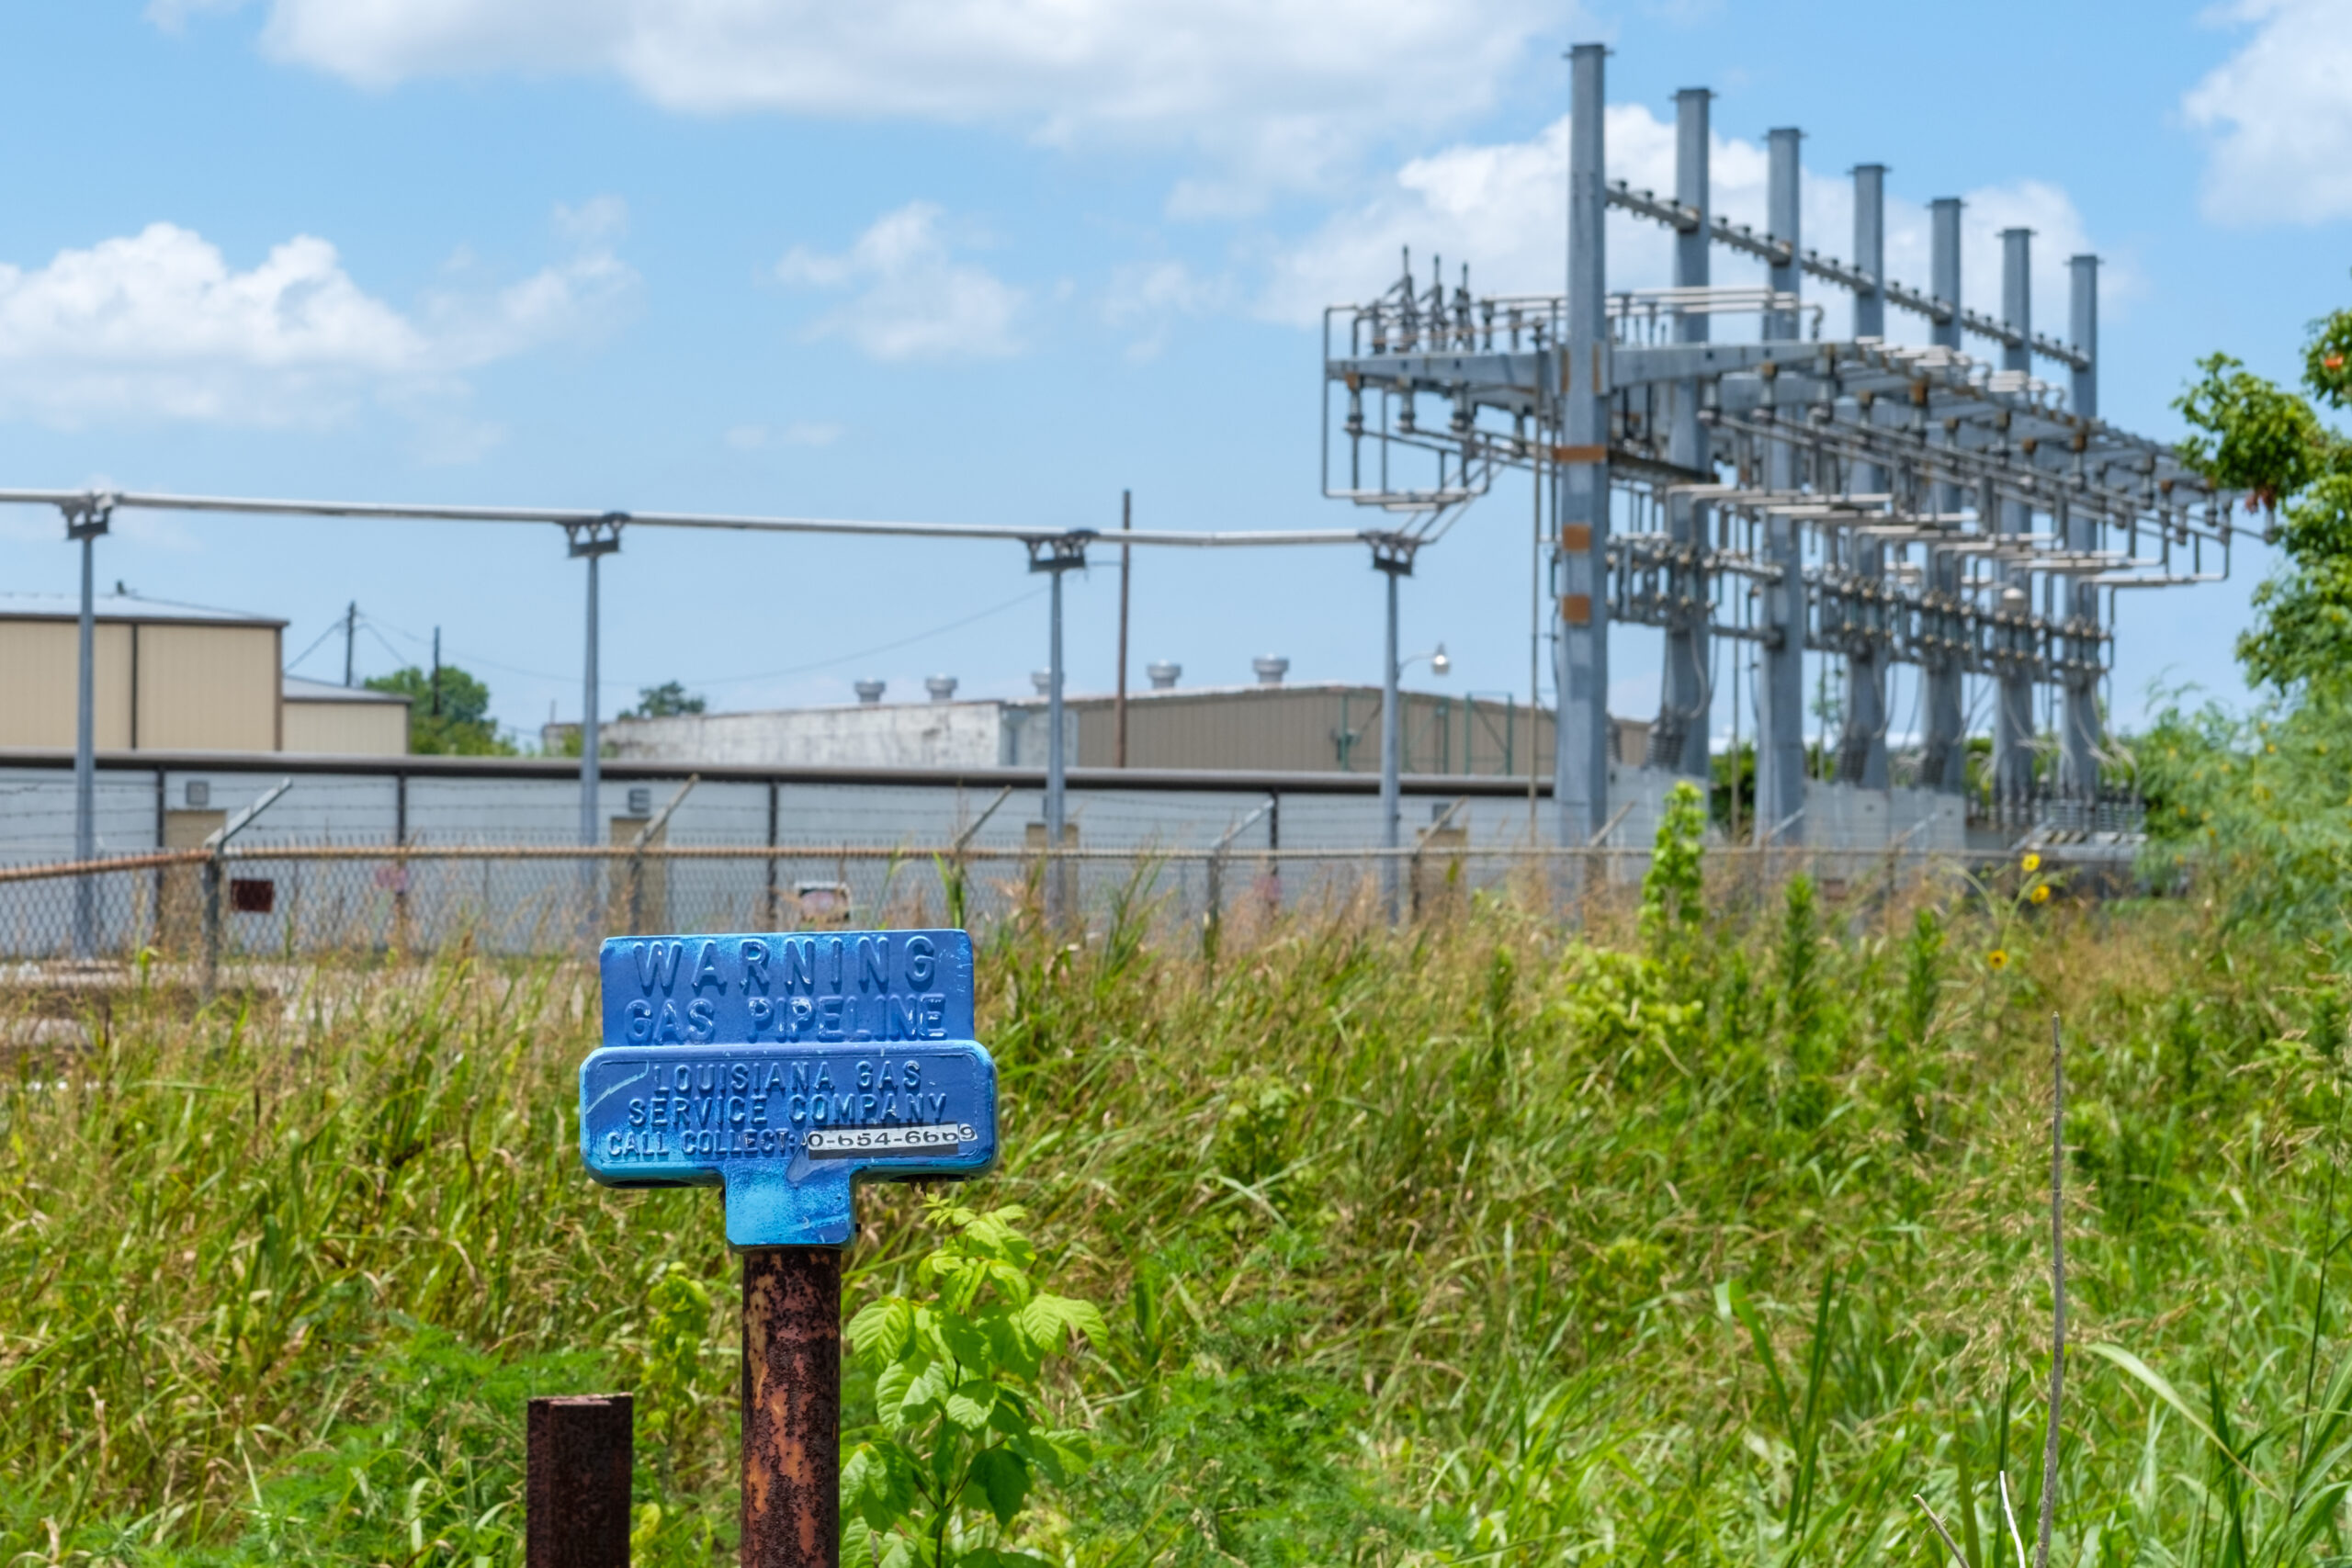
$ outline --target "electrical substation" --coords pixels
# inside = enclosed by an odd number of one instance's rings
[[[1959,795],[1973,715],[1987,715],[1993,748],[1978,819],[1996,830],[2091,834],[2132,825],[2129,803],[2102,788],[2102,702],[2119,592],[2214,581],[2229,570],[2232,496],[2215,491],[2166,444],[2120,430],[2098,418],[2098,258],[2072,256],[2065,339],[2033,330],[2030,231],[2003,231],[2000,316],[1962,309],[1961,201],[1931,203],[1932,275],[1925,290],[1886,276],[1883,167],[1856,167],[1850,258],[1808,249],[1800,226],[1799,130],[1768,133],[1767,231],[1732,224],[1711,209],[1709,91],[1678,94],[1675,190],[1668,197],[1607,178],[1603,46],[1573,50],[1566,292],[1488,297],[1410,270],[1379,298],[1325,312],[1325,491],[1397,519],[1375,547],[1393,581],[1509,471],[1532,476],[1542,589],[1536,628],[1560,696],[1555,778],[1560,842],[1585,842],[1674,776],[1708,777],[1715,717],[1755,744],[1754,841],[1838,847],[1860,792]],[[1609,632],[1617,622],[1656,627],[1663,638],[1661,699],[1645,757],[1610,763]],[[1610,209],[1664,225],[1673,235],[1670,287],[1612,291],[1604,241]],[[1837,667],[1841,723],[1821,767],[1808,767],[1806,652]],[[1918,744],[1902,782],[1890,763],[1891,675],[1912,671]],[[1825,342],[1808,279],[1851,296],[1851,337]],[[1764,264],[1765,286],[1714,286],[1710,263],[1718,248]],[[1889,310],[1925,318],[1928,345],[1889,341]]]

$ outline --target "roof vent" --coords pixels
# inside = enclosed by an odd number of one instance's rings
[[[1286,657],[1268,655],[1256,657],[1251,663],[1261,686],[1278,686],[1282,684],[1291,663]]]
[[[944,704],[952,700],[957,688],[958,681],[955,676],[941,674],[926,678],[924,684],[933,704]]]
[[[1182,664],[1173,661],[1160,660],[1148,664],[1146,671],[1153,690],[1170,690],[1176,687],[1182,672]]]
[[[880,704],[888,684],[882,679],[865,678],[853,682],[858,704],[870,705]]]
[[[1052,694],[1053,674],[1050,669],[1034,670],[1031,676],[1035,694],[1041,697],[1048,697]]]

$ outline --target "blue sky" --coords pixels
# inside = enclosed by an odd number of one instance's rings
[[[1012,0],[1012,4],[605,0],[164,0],[0,9],[0,51],[16,63],[0,128],[0,483],[1114,525],[1123,487],[1148,527],[1355,526],[1353,513],[1319,495],[1317,306],[1388,282],[1397,243],[1472,264],[1474,286],[1555,288],[1563,248],[1558,164],[1567,42],[1610,40],[1611,172],[1662,187],[1673,90],[1713,86],[1719,210],[1760,197],[1754,152],[1770,126],[1805,129],[1807,243],[1845,254],[1844,175],[1857,162],[1889,164],[1892,273],[1925,282],[1909,218],[1933,196],[1970,200],[1969,302],[1998,303],[1984,238],[2006,221],[2037,228],[2037,325],[2063,332],[2064,254],[2104,255],[2102,412],[2160,435],[2193,357],[2220,346],[2286,376],[2306,321],[2352,299],[2352,9],[2328,0],[2247,0],[2237,6],[1661,3],[1572,7],[1515,0]],[[1045,653],[1043,588],[1012,546],[638,535],[606,568],[605,711],[673,677],[728,707],[844,700],[861,674],[913,698],[925,673],[955,672],[968,694],[1020,693]],[[131,517],[100,548],[103,582],[286,617],[292,656],[355,599],[376,627],[357,650],[362,674],[423,657],[433,626],[519,728],[579,710],[580,579],[555,530]],[[1295,679],[1376,679],[1379,581],[1357,550],[1138,557],[1132,662],[1177,659],[1189,683],[1246,681],[1251,654],[1288,654]],[[1425,558],[1406,596],[1408,649],[1448,644],[1456,690],[1526,692],[1528,514],[1524,492],[1498,491]],[[2265,562],[2243,551],[2232,582],[2127,604],[2115,696],[2128,715],[2158,677],[2240,693],[2228,649]],[[51,515],[0,513],[0,588],[66,591],[74,563]],[[1111,684],[1117,574],[1109,556],[1070,588],[1072,682]],[[1655,705],[1654,638],[1620,632],[1611,705],[1638,716]],[[1663,282],[1663,246],[1631,226],[1612,234],[1612,284]],[[333,639],[300,672],[339,678]]]

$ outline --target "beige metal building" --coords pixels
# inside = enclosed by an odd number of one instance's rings
[[[287,675],[281,681],[281,750],[291,753],[342,755],[402,755],[409,750],[410,698],[397,694],[347,687]]]
[[[1127,765],[1137,768],[1378,773],[1383,692],[1375,685],[1322,682],[1131,692],[1127,699]],[[1400,694],[1400,771],[1417,774],[1506,775],[1522,773],[1532,758],[1538,772],[1548,772],[1552,755],[1553,715],[1502,697],[1408,691]],[[1088,694],[1066,698],[1066,707],[1078,716],[1075,766],[1109,767],[1116,763],[1116,701],[1113,695]],[[1033,699],[1010,705],[1043,714],[1043,701]]]
[[[403,753],[407,748],[407,699],[282,677],[283,620],[114,593],[96,599],[94,651],[94,738],[100,751],[317,752],[373,755]],[[78,674],[78,602],[64,595],[0,594],[0,667],[10,678],[0,685],[0,748],[71,750],[76,739]]]
[[[607,755],[622,761],[764,766],[1035,767],[1045,764],[1046,705],[1044,698],[955,700],[953,680],[938,677],[931,703],[884,703],[879,682],[870,683],[875,701],[848,705],[608,720],[599,733]],[[1126,766],[1141,770],[1199,770],[1377,774],[1383,694],[1377,686],[1334,682],[1293,684],[1263,680],[1256,685],[1141,691],[1128,694]],[[1502,696],[1423,691],[1401,694],[1401,771],[1408,774],[1488,777],[1549,773],[1553,753],[1554,715]],[[1117,766],[1115,698],[1108,694],[1082,694],[1065,699],[1066,754],[1076,768]],[[1646,725],[1619,718],[1612,736],[1615,755],[1639,761],[1645,753]],[[576,725],[548,726],[543,736],[549,752],[561,752],[577,735]]]

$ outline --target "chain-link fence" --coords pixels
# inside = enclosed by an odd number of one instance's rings
[[[578,953],[608,932],[954,925],[981,930],[1022,917],[1097,927],[1116,920],[1216,931],[1303,907],[1364,907],[1405,919],[1439,918],[1474,896],[1512,893],[1558,907],[1631,891],[1648,864],[1643,850],[1472,847],[1439,832],[1402,850],[981,850],[966,847],[660,846],[603,849],[544,846],[239,846],[0,869],[0,958],[153,957],[215,971],[223,961],[269,961],[368,953],[430,953],[461,942],[500,954]],[[1894,852],[1762,851],[1715,845],[1709,861],[1731,880],[1775,879],[1802,869],[1834,886],[1894,879],[1951,860]]]

